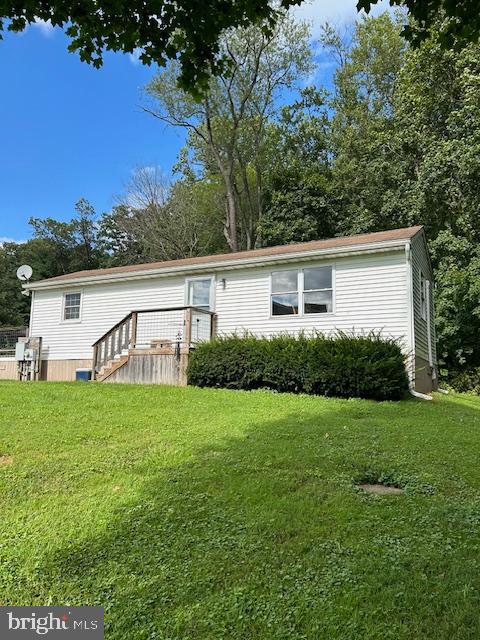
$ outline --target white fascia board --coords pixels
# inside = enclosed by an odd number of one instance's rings
[[[213,255],[211,262],[199,264],[169,267],[147,270],[115,273],[103,275],[85,276],[49,282],[48,280],[23,284],[24,289],[35,290],[66,288],[82,285],[89,285],[111,283],[117,281],[126,281],[165,277],[198,273],[208,273],[261,266],[273,265],[283,263],[305,261],[314,258],[331,258],[368,253],[380,253],[404,248],[410,239],[399,240],[350,246],[342,248],[317,249],[284,254],[235,259],[215,262]]]

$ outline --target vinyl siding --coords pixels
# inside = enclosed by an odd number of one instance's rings
[[[435,319],[434,310],[433,276],[427,252],[423,233],[418,233],[411,241],[412,260],[413,296],[414,318],[415,355],[428,361],[428,342],[427,321],[422,318],[421,309],[421,289],[420,280],[422,271],[425,278],[430,281],[430,318],[433,362],[436,363]]]
[[[373,330],[381,331],[384,335],[404,339],[408,329],[408,312],[405,253],[403,249],[390,252],[360,255],[340,258],[335,261],[318,260],[272,267],[257,267],[217,272],[215,284],[215,308],[218,317],[217,330],[222,334],[247,331],[260,335],[269,336],[283,332],[295,333],[316,330],[329,333],[339,330],[361,332]],[[35,292],[31,325],[31,335],[43,337],[43,358],[54,360],[91,358],[93,343],[131,310],[184,305],[185,298],[185,277],[163,278],[88,286]],[[270,275],[273,270],[318,266],[331,263],[334,268],[334,314],[285,316],[270,316]],[[82,314],[80,322],[61,322],[64,292],[82,290]]]
[[[310,267],[331,264],[334,268],[334,313],[290,316],[270,316],[270,273],[280,267],[246,270],[232,274],[225,274],[226,288],[222,288],[220,275],[217,284],[216,309],[218,317],[217,328],[219,333],[249,331],[259,335],[270,336],[284,332],[296,333],[317,330],[328,334],[338,330],[361,332],[375,330],[396,338],[404,338],[407,332],[408,313],[407,308],[405,255],[403,250],[390,253],[381,253],[338,259],[334,263],[324,260],[285,266],[289,269]]]
[[[51,360],[64,359],[83,359],[92,357],[92,346],[95,341],[132,310],[177,306],[184,305],[184,278],[166,278],[164,279],[136,281],[88,286],[58,290],[36,291],[34,295],[33,310],[30,333],[34,336],[42,336],[42,358]],[[81,291],[82,295],[81,321],[62,322],[63,293]]]

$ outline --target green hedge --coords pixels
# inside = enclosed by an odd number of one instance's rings
[[[319,334],[314,337],[298,336],[280,336],[270,339],[245,336],[220,337],[199,345],[190,356],[187,373],[189,385],[249,390],[259,388],[267,388],[282,392],[298,392],[326,396],[370,398],[379,400],[400,399],[408,389],[408,380],[405,368],[404,356],[396,341],[382,338],[376,334],[357,336],[339,334],[334,337],[326,337]]]
[[[455,372],[446,378],[447,385],[458,392],[466,393],[470,392],[480,396],[480,367],[477,368],[459,372]]]

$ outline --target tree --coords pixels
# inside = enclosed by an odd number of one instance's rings
[[[78,52],[81,59],[98,67],[102,64],[104,49],[131,53],[138,49],[143,63],[164,66],[168,60],[178,60],[180,64],[179,85],[197,95],[208,85],[210,72],[223,73],[231,60],[221,50],[220,40],[228,30],[238,27],[260,26],[265,33],[271,32],[278,17],[278,8],[287,9],[291,6],[301,4],[302,0],[280,0],[279,4],[268,0],[169,0],[118,0],[114,3],[103,0],[66,1],[62,2],[26,0],[16,2],[0,0],[0,35],[5,22],[9,31],[22,31],[30,24],[39,19],[63,28],[70,39],[69,50]],[[407,23],[404,32],[414,43],[426,38],[440,14],[449,18],[442,35],[445,45],[449,46],[471,40],[477,40],[480,33],[480,14],[478,0],[464,0],[457,2],[442,0],[390,0],[390,4],[405,6],[418,26],[413,30]],[[363,9],[368,13],[377,0],[357,0],[357,10]]]
[[[480,333],[480,251],[478,242],[473,239],[456,235],[449,230],[440,232],[436,239],[430,244],[435,265],[436,289],[437,336],[439,344],[439,355],[445,373],[450,376],[456,371],[480,367],[480,350],[478,344],[478,337]]]
[[[339,230],[343,232],[368,231],[418,224],[424,224],[430,242],[436,281],[436,311],[439,353],[446,370],[468,369],[480,365],[480,349],[477,343],[480,312],[478,305],[480,282],[478,246],[480,241],[480,114],[478,108],[480,101],[480,45],[471,43],[458,50],[446,50],[442,45],[443,23],[417,48],[394,45],[400,37],[398,25],[385,16],[367,20],[358,26],[351,47],[347,47],[335,80],[335,93],[332,103],[332,188],[341,200]]]
[[[443,48],[460,48],[469,42],[478,42],[480,34],[480,5],[478,0],[464,0],[458,1],[440,0],[390,0],[390,5],[396,5],[406,8],[409,14],[409,20],[405,25],[402,34],[406,39],[417,45],[424,41],[435,32],[440,36]],[[377,4],[378,0],[357,0],[357,10],[364,10],[369,13],[372,5]],[[442,30],[438,31],[438,20],[446,17]]]
[[[218,191],[214,184],[187,179],[181,180],[172,185],[167,180],[158,167],[141,167],[134,172],[118,205],[111,213],[103,216],[100,225],[102,237],[102,246],[109,252],[108,264],[126,264],[130,263],[180,259],[217,251],[223,248],[221,233],[221,218],[215,219],[215,213],[219,208],[212,205],[212,199]]]
[[[256,227],[262,211],[263,153],[267,124],[273,116],[278,98],[282,91],[294,88],[299,78],[311,69],[311,56],[308,27],[284,17],[277,25],[273,34],[265,34],[260,28],[252,27],[231,32],[221,42],[221,52],[229,61],[229,72],[211,78],[206,93],[198,103],[177,87],[178,65],[173,64],[153,80],[147,89],[154,102],[152,107],[144,109],[164,122],[189,130],[191,142],[205,166],[215,166],[223,183],[225,199],[225,237],[231,250],[236,251],[242,246],[252,249],[256,241]]]
[[[32,218],[29,222],[33,229],[34,238],[23,243],[8,242],[0,245],[0,325],[27,325],[30,308],[30,299],[22,295],[21,285],[16,276],[16,270],[22,264],[28,264],[32,267],[35,280],[47,278],[78,270],[94,268],[102,264],[102,251],[98,246],[96,214],[89,202],[82,198],[76,203],[76,213],[69,222],[61,222],[52,218],[38,219]]]
[[[91,204],[86,199],[82,198],[75,205],[75,216],[68,222],[63,222],[50,218],[41,219],[31,218],[28,223],[33,227],[35,238],[46,240],[56,257],[58,271],[57,275],[71,271],[96,268],[100,263],[100,255],[96,249],[97,237],[96,214]]]
[[[301,91],[300,99],[289,106],[283,108],[280,120],[269,126],[267,174],[265,181],[265,197],[264,214],[259,226],[259,241],[264,246],[313,240],[335,235],[337,231],[337,215],[335,198],[331,188],[331,166],[329,154],[329,120],[325,92],[307,88]]]
[[[394,133],[394,98],[397,79],[404,62],[406,44],[401,35],[401,20],[394,20],[386,13],[376,18],[366,18],[357,23],[350,43],[344,43],[337,32],[328,27],[322,31],[322,42],[338,61],[335,77],[335,89],[330,104],[332,114],[330,126],[330,141],[332,157],[332,184],[342,212],[339,231],[349,234],[392,228],[403,224],[398,216],[384,215],[383,207],[386,192],[397,188],[399,181],[397,158],[392,148]]]

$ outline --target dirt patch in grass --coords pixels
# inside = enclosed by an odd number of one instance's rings
[[[363,483],[356,486],[369,493],[380,495],[393,494],[398,495],[404,493],[404,490],[398,487],[392,486],[388,486],[381,484],[376,483],[372,484],[368,483]]]
[[[7,455],[0,455],[0,466],[3,465],[8,465],[12,463],[13,459],[11,456]]]

